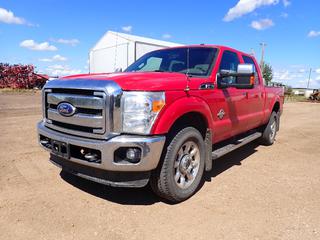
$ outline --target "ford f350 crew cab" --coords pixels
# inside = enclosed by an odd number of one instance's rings
[[[273,144],[279,125],[283,102],[283,88],[265,87],[259,66],[252,56],[227,47],[210,45],[194,45],[157,50],[146,54],[121,73],[73,75],[48,82],[43,89],[43,119],[38,125],[39,143],[50,152],[50,160],[65,171],[99,183],[121,187],[144,187],[149,181],[153,190],[160,196],[173,202],[183,201],[196,192],[205,171],[211,170],[213,160],[247,143],[257,139],[263,144],[269,145]]]

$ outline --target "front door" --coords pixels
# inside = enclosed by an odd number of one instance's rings
[[[245,108],[247,101],[246,95],[246,91],[242,89],[237,89],[232,87],[224,89],[220,89],[216,86],[213,92],[213,100],[211,108],[213,114],[214,122],[214,140],[215,142],[223,140],[236,135],[245,131],[246,131],[246,124],[245,120],[246,116],[246,112]],[[226,70],[236,72],[238,65],[241,62],[237,53],[232,51],[227,50],[222,53],[219,69],[218,71],[222,70]],[[228,78],[217,79],[221,81],[226,81],[230,83],[235,82],[235,77],[226,77]]]

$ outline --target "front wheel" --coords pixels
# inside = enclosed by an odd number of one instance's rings
[[[172,139],[168,145],[167,150],[160,164],[161,164],[152,174],[150,181],[151,186],[155,193],[164,198],[172,202],[180,202],[192,196],[197,190],[201,181],[204,170],[205,146],[203,138],[199,131],[191,126],[183,129]]]

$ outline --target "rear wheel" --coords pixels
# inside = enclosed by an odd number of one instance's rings
[[[188,127],[181,130],[168,144],[167,151],[164,155],[161,165],[153,172],[150,181],[151,186],[155,193],[161,197],[173,202],[180,202],[190,197],[196,192],[201,181],[204,169],[205,147],[204,141],[202,136],[198,130],[192,127]]]
[[[278,114],[276,112],[272,112],[271,116],[268,123],[264,128],[262,132],[262,136],[260,139],[260,143],[267,146],[271,145],[274,143],[277,131],[278,118]]]

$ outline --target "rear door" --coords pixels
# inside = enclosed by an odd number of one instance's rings
[[[246,126],[247,130],[249,130],[257,127],[261,125],[263,120],[264,112],[264,104],[263,87],[262,80],[257,71],[258,67],[257,63],[254,60],[251,56],[243,55],[242,54],[243,62],[249,64],[253,64],[254,68],[255,76],[255,83],[254,87],[255,88],[243,90],[246,92],[246,107],[245,111],[246,119]]]

